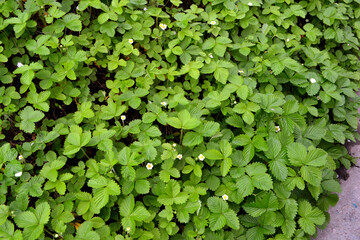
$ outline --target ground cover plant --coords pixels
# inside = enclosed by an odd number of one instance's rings
[[[327,209],[338,201],[336,193],[341,191],[335,170],[342,165],[349,169],[353,161],[342,144],[357,139],[359,97],[355,96],[358,89],[359,71],[360,1],[228,0],[158,0],[62,0],[1,0],[0,5],[0,142],[0,238],[5,239],[234,239],[308,239],[316,233],[316,227],[325,227],[329,219]]]

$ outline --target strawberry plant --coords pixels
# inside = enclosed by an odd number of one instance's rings
[[[330,218],[327,210],[338,201],[337,192],[342,191],[335,171],[341,166],[350,167],[357,160],[348,154],[344,143],[360,140],[357,132],[360,100],[356,93],[359,88],[359,70],[360,6],[358,1],[228,0],[69,0],[57,1],[47,0],[25,1],[7,0],[0,3],[0,239],[41,239],[211,239],[289,239],[304,240],[316,235],[316,228],[325,228]]]

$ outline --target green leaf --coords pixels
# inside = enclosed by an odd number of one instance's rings
[[[297,213],[298,209],[298,205],[296,201],[297,200],[291,199],[286,199],[284,203],[285,203],[285,212],[287,217],[291,219],[294,219]]]
[[[256,148],[262,151],[266,152],[268,149],[268,147],[266,141],[263,139],[264,138],[258,135],[257,135],[253,137],[252,142],[255,148]]]
[[[216,44],[215,39],[211,38],[207,38],[209,39],[206,39],[202,45],[202,49],[205,50],[212,49],[215,45]]]
[[[23,228],[35,226],[39,223],[37,218],[35,214],[33,212],[27,211],[19,214],[14,217],[14,220],[17,226]]]
[[[247,145],[251,143],[251,139],[248,135],[244,134],[241,134],[239,135],[234,138],[232,143],[236,145],[243,146]]]
[[[17,155],[17,151],[13,148],[12,149],[10,143],[4,143],[0,148],[0,162],[1,166],[6,162],[10,162],[16,159]]]
[[[102,188],[107,186],[107,179],[105,177],[101,176],[96,176],[98,177],[91,178],[88,182],[88,186],[92,188]]]
[[[214,73],[214,76],[216,80],[223,84],[226,84],[229,74],[229,71],[225,68],[217,68]]]
[[[232,148],[231,144],[227,141],[225,140],[221,140],[220,143],[220,149],[223,154],[224,158],[225,158],[229,157],[232,153]]]
[[[211,214],[209,220],[210,230],[213,231],[219,230],[225,226],[226,224],[226,217],[224,215],[220,214]]]
[[[310,203],[304,200],[300,202],[299,203],[299,213],[300,217],[298,221],[299,224],[302,229],[307,233],[311,235],[315,234],[316,230],[315,225],[322,225],[325,221],[325,216],[323,212],[319,209],[316,207],[313,208]]]
[[[305,181],[312,185],[316,186],[320,186],[320,184],[322,177],[322,173],[320,169],[316,167],[310,166],[302,166],[300,170],[301,176]]]
[[[218,132],[220,128],[220,124],[216,122],[208,121],[203,124],[202,124],[198,127],[196,131],[202,136],[207,137],[211,137]]]
[[[9,207],[5,205],[0,205],[0,226],[5,222],[9,214]]]
[[[282,62],[285,66],[286,67],[298,73],[305,72],[307,69],[298,62],[295,60],[291,58],[287,58],[283,61]]]
[[[231,158],[226,158],[221,162],[220,169],[222,176],[226,176],[228,172],[229,172],[232,165],[232,161]]]
[[[200,125],[201,123],[202,122],[198,119],[191,117],[190,112],[186,110],[183,110],[178,113],[178,118],[180,119],[181,123],[183,129],[187,129],[188,130],[193,129]]]
[[[177,46],[173,48],[172,51],[175,55],[181,55],[183,52],[182,48],[179,46]]]
[[[326,134],[326,129],[315,125],[312,125],[308,126],[304,134],[304,137],[309,138],[315,140],[321,140]]]
[[[207,205],[212,213],[224,213],[229,208],[227,202],[217,197],[209,197],[207,201]]]
[[[109,18],[109,14],[107,13],[103,13],[98,16],[98,20],[99,24],[102,24],[106,22]]]
[[[38,226],[34,226],[26,228],[23,231],[24,239],[38,239],[42,233],[44,228],[44,225],[36,225]]]
[[[102,208],[107,204],[109,200],[109,196],[108,192],[106,188],[98,188],[93,190],[94,195],[93,200],[96,211],[98,211]]]
[[[38,224],[45,224],[49,221],[50,215],[50,205],[46,202],[44,202],[40,204],[36,207],[35,213],[36,217],[38,220]]]
[[[186,193],[180,192],[180,186],[178,182],[172,179],[167,183],[165,190],[165,194],[161,194],[158,198],[158,200],[161,204],[166,205],[172,205],[173,203],[178,204],[180,204],[185,203],[188,198],[188,194]]]
[[[287,147],[287,151],[290,163],[295,166],[302,166],[307,154],[307,151],[305,146],[299,143],[290,143]]]
[[[72,13],[69,13],[63,17],[63,21],[66,27],[73,31],[81,31],[82,27],[82,24],[80,20],[80,16]]]
[[[265,174],[255,174],[255,175],[251,177],[253,185],[253,186],[262,190],[269,190],[273,188],[273,182],[271,176],[269,174],[263,173]]]
[[[285,160],[281,159],[276,159],[278,160],[273,160],[269,162],[269,168],[271,172],[275,177],[276,178],[281,181],[284,181],[288,175],[288,171],[287,167],[285,163]]]
[[[191,147],[194,146],[201,144],[203,141],[203,139],[201,135],[195,132],[187,132],[184,137],[182,143],[185,146]]]
[[[109,195],[120,195],[121,190],[120,189],[119,185],[113,180],[109,180],[107,183],[107,190]]]
[[[281,227],[282,230],[284,234],[287,238],[292,238],[290,237],[294,234],[296,227],[296,222],[294,220],[285,218],[284,222]]]
[[[224,215],[226,219],[226,223],[230,228],[238,230],[239,228],[240,230],[240,225],[239,220],[236,213],[231,209],[228,209],[224,214]]]
[[[76,235],[76,239],[89,239],[100,240],[100,238],[99,234],[93,231],[92,232],[93,224],[91,221],[86,221],[84,222],[83,222],[77,231]]]
[[[283,105],[284,113],[285,114],[287,114],[285,115],[296,113],[298,111],[299,107],[298,101],[294,99],[288,101]]]
[[[72,125],[70,129],[71,129],[71,131],[67,137],[65,141],[64,148],[64,154],[67,155],[71,155],[76,153],[91,140],[91,133],[89,132],[83,132],[82,128],[76,125]]]
[[[142,206],[138,206],[138,208],[137,206],[131,214],[130,217],[136,221],[143,221],[149,217],[150,217],[150,213]]]
[[[226,51],[226,46],[222,44],[219,44],[217,43],[214,48],[213,50],[215,54],[219,56],[219,57],[223,57]]]
[[[182,125],[182,124],[179,118],[173,117],[169,117],[171,118],[167,118],[166,121],[167,123],[173,127],[180,129],[181,129]]]
[[[205,157],[210,159],[213,160],[223,159],[224,158],[223,154],[219,151],[214,149],[208,149],[204,154]]]
[[[238,190],[237,190],[241,198],[243,198],[252,194],[254,190],[254,187],[252,181],[250,177],[246,175],[244,175],[237,180],[236,185]]]
[[[144,179],[138,179],[140,180],[136,180],[135,184],[135,188],[136,192],[138,192],[140,194],[145,194],[149,193],[150,189],[150,185],[149,181],[148,181]]]
[[[135,200],[133,195],[129,195],[129,196],[125,198],[125,199],[121,201],[120,206],[120,215],[124,217],[126,217],[130,216],[135,206]]]
[[[243,119],[245,123],[250,124],[252,124],[254,121],[254,114],[252,112],[248,111],[246,111],[242,116]]]
[[[258,196],[257,195],[255,202],[251,203],[245,203],[243,207],[245,211],[249,214],[254,217],[258,217],[267,212],[268,211],[275,211],[279,208],[279,204],[276,195],[271,192],[267,192]]]
[[[35,129],[35,122],[37,122],[41,120],[45,116],[44,113],[41,112],[33,109],[32,107],[28,106],[27,105],[19,114],[21,119],[20,128],[22,130],[28,133],[32,133]]]
[[[217,177],[213,175],[211,175],[206,181],[206,183],[210,190],[211,189],[213,191],[217,190],[220,185],[220,179]]]
[[[337,180],[329,179],[331,180],[326,180],[321,183],[322,188],[327,191],[332,192],[341,192],[342,190],[340,184]]]
[[[78,111],[74,113],[74,117],[75,123],[79,124],[80,123],[83,121],[83,118],[91,118],[95,115],[91,108],[92,104],[91,102],[85,102],[83,103],[82,103]]]
[[[326,164],[327,160],[327,153],[323,150],[322,149],[308,148],[310,149],[307,155],[304,163],[307,165],[314,166],[323,166]]]

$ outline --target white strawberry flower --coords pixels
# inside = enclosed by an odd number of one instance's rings
[[[57,238],[60,236],[57,234],[55,234],[54,237]]]
[[[147,163],[146,166],[147,169],[150,170],[153,168],[153,164],[151,163]]]
[[[254,3],[250,2],[249,1],[248,6],[253,6],[253,4]]]
[[[159,25],[162,30],[163,30],[167,29],[167,25],[162,23],[159,24]]]
[[[240,73],[238,74],[240,74],[244,73],[244,71],[240,69],[238,72]]]
[[[126,120],[126,116],[125,115],[121,115],[120,117],[122,121]]]
[[[222,199],[225,201],[229,200],[228,199],[228,195],[224,194],[223,196],[222,194]]]
[[[210,52],[209,57],[212,58],[213,58],[213,56]]]
[[[22,172],[17,172],[19,173],[15,173],[15,177],[20,177],[22,174]]]
[[[19,155],[18,158],[18,160],[23,160],[24,159],[23,155]]]
[[[290,40],[288,37],[286,41],[289,42]]]
[[[320,96],[315,97],[318,99],[316,100],[320,100],[321,99]]]
[[[76,9],[79,10],[79,6],[77,6]]]
[[[198,157],[199,160],[202,161],[205,159],[205,156],[202,154],[201,153]]]
[[[147,11],[147,8],[145,6],[143,10],[146,11]]]
[[[23,67],[21,66],[25,66],[20,62],[18,62],[17,65],[18,68]]]
[[[128,41],[130,44],[134,44],[132,43],[134,42],[133,39],[129,39]]]
[[[131,228],[129,227],[127,227],[126,230],[128,232],[130,232]]]
[[[177,157],[180,161],[181,160],[183,156],[181,155],[183,154],[178,154]]]
[[[234,101],[233,104],[237,104],[237,101]]]
[[[316,83],[317,82],[315,78],[311,78],[310,81],[312,83]]]
[[[166,106],[167,104],[168,103],[164,101],[162,102],[161,103],[162,106]]]
[[[216,25],[216,21],[212,21],[211,20],[210,25]]]
[[[173,143],[172,146],[175,147],[176,147],[176,143]]]
[[[281,126],[275,126],[275,132],[279,132],[281,130],[280,127]]]

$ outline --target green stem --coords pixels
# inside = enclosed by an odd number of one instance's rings
[[[82,147],[81,149],[86,157],[89,159],[90,159],[88,155],[86,153]]]
[[[20,6],[21,11],[25,11],[24,10],[23,4],[21,0],[16,1],[19,3],[19,8]]]
[[[181,129],[180,134],[180,145],[182,145],[183,131],[183,129]]]
[[[48,233],[49,235],[53,237],[53,233],[51,232],[45,228],[44,227],[44,231]]]
[[[113,167],[112,169],[113,174],[114,172],[114,176],[118,183],[120,183],[120,179],[117,174],[115,169]]]

